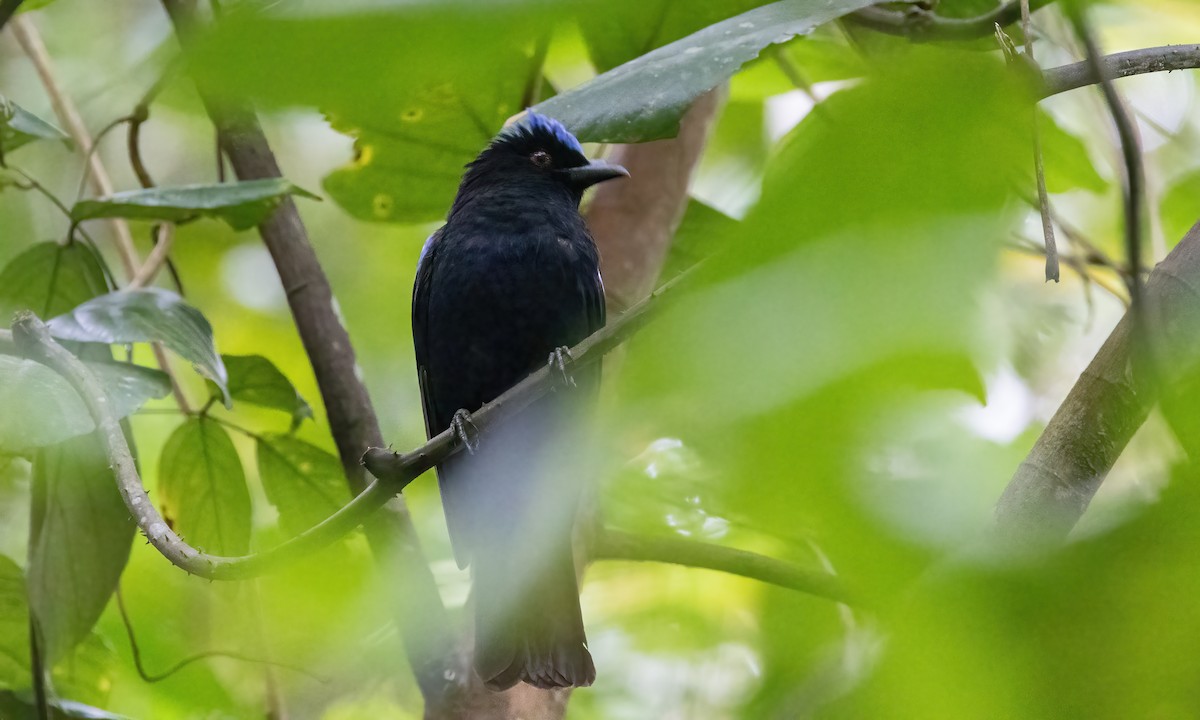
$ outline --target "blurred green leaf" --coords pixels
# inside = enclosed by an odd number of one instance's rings
[[[1200,218],[1200,170],[1195,170],[1177,179],[1164,193],[1159,208],[1164,236],[1169,246],[1173,247]]]
[[[66,657],[75,646],[87,638],[113,592],[128,559],[135,526],[117,488],[107,456],[97,435],[87,434],[39,451],[34,461],[32,521],[28,575],[30,605],[45,645],[43,656],[48,667]]]
[[[292,384],[270,360],[259,355],[241,356],[221,355],[228,374],[228,392],[233,399],[264,407],[281,410],[291,414],[294,428],[304,419],[313,417],[312,408],[300,395]]]
[[[1036,114],[1040,133],[1047,190],[1053,194],[1079,189],[1100,193],[1108,189],[1108,184],[1095,169],[1084,143],[1058,125],[1054,118],[1040,108]]]
[[[0,689],[29,687],[30,681],[29,624],[25,579],[21,568],[9,558],[0,555]]]
[[[41,139],[62,141],[69,146],[70,142],[66,134],[48,122],[31,113],[4,97],[0,95],[0,156],[11,152],[26,144]]]
[[[868,70],[865,59],[840,36],[818,35],[819,29],[814,35],[798,37],[784,44],[774,46],[749,63],[730,81],[730,101],[762,100],[768,97],[800,89],[780,66],[787,62],[804,82],[811,84],[862,77]]]
[[[612,12],[597,15],[591,22],[581,25],[580,29],[587,42],[589,54],[598,71],[604,72],[668,43],[673,42],[715,23],[765,4],[765,0],[694,0],[685,4],[672,0],[648,0],[640,3],[614,3]]]
[[[324,520],[347,503],[350,499],[341,462],[337,457],[317,447],[288,435],[268,435],[259,439],[257,445],[257,464],[264,490],[269,500],[279,511],[281,525],[290,535],[296,535]]]
[[[93,630],[69,655],[58,662],[52,670],[51,679],[56,692],[61,697],[68,697],[80,703],[102,707],[108,704],[118,667],[118,659],[112,647],[105,638]]]
[[[214,346],[212,327],[202,314],[176,294],[159,288],[144,288],[110,293],[83,303],[67,313],[51,319],[48,323],[52,334],[61,339],[83,342],[110,344],[144,342],[160,342],[194,364],[196,371],[216,384],[224,393],[226,405],[230,403],[227,386],[227,372]]]
[[[85,406],[73,388],[56,372],[37,362],[0,354],[0,406],[7,410],[0,415],[0,450],[11,453],[48,445],[91,432],[95,426]],[[120,418],[130,415],[150,399],[164,397],[170,390],[169,380],[164,373],[123,363],[87,362],[88,368],[95,373],[107,392],[115,414]]]
[[[201,217],[221,218],[236,230],[248,229],[264,221],[288,195],[320,199],[280,177],[247,181],[174,187],[160,187],[120,192],[104,198],[81,200],[71,208],[71,218],[76,223],[91,219],[120,217],[134,219],[162,220],[177,223],[189,221]]]
[[[78,242],[63,245],[53,242],[44,242],[33,245],[11,260],[0,272],[0,325],[7,326],[17,310],[30,309],[44,319],[66,312],[80,304],[110,290],[99,259],[91,248]]]
[[[679,119],[695,98],[726,80],[766,47],[808,32],[817,26],[870,4],[869,0],[782,0],[713,25],[671,44],[653,51],[538,105],[535,110],[560,120],[582,140],[601,142],[637,142],[673,136],[677,132]]]
[[[164,514],[175,530],[191,544],[213,554],[224,555],[243,555],[249,548],[251,509],[250,499],[240,458],[227,432],[213,420],[200,417],[188,419],[173,432],[164,446],[160,460],[159,482]]]
[[[735,230],[737,221],[697,200],[690,199],[684,214],[668,252],[661,275],[664,280],[675,276],[709,257],[724,245],[722,241],[728,238]]]

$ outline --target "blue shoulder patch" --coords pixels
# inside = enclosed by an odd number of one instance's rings
[[[584,154],[583,148],[573,134],[560,122],[553,118],[528,110],[525,117],[504,131],[501,135],[510,135],[524,130],[528,132],[544,132],[550,134],[557,140],[580,154]]]

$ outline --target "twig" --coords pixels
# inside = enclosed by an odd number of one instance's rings
[[[174,237],[174,224],[165,222],[157,225],[155,244],[151,252],[128,284],[128,289],[134,289],[144,287],[152,283],[160,270],[168,260]]]
[[[1112,54],[1102,58],[1103,76],[1113,79],[1148,73],[1200,68],[1200,44],[1146,48]],[[1049,69],[1043,71],[1043,83],[1038,96],[1042,98],[1102,82],[1102,74],[1090,59],[1080,62]]]
[[[643,535],[605,528],[594,537],[592,548],[592,560],[622,560],[666,563],[714,570],[748,578],[851,605],[859,604],[832,573],[806,570],[787,562],[738,549],[676,537]]]
[[[854,23],[884,33],[907,36],[911,39],[920,41],[939,40],[966,40],[984,37],[994,32],[995,25],[1008,26],[1021,18],[1021,0],[1011,1],[985,14],[971,18],[953,18],[945,17],[914,7],[900,12],[871,6],[856,12],[847,17]],[[1037,10],[1049,4],[1054,0],[1030,0],[1030,10]]]
[[[1137,129],[1124,103],[1118,94],[1102,59],[1096,40],[1078,5],[1069,2],[1067,14],[1087,54],[1087,62],[1100,82],[1100,86],[1117,130],[1126,171],[1123,175],[1125,210],[1125,234],[1128,263],[1131,268],[1141,267],[1143,220],[1145,197],[1145,177]],[[1142,300],[1142,280],[1140,272],[1131,272],[1126,277],[1130,295],[1131,314],[1134,324],[1133,331],[1135,342],[1144,331],[1145,317]]]
[[[112,195],[114,189],[111,179],[99,157],[91,152],[93,141],[78,110],[59,84],[53,65],[43,41],[34,24],[26,15],[14,19],[12,23],[14,34],[22,48],[33,64],[49,97],[57,115],[78,148],[87,158],[90,182],[96,194],[102,196]],[[127,277],[132,277],[137,270],[137,254],[128,225],[123,219],[115,218],[109,221],[116,240],[116,245]]]
[[[136,672],[147,683],[156,683],[165,680],[193,663],[210,658],[226,658],[249,663],[259,664],[282,668],[305,676],[317,682],[328,683],[326,679],[318,676],[300,667],[276,661],[246,656],[238,653],[226,651],[206,651],[189,656],[179,661],[164,671],[156,674],[148,672],[144,666],[140,648],[123,596],[122,589],[119,584],[115,592],[119,614],[126,632]]]
[[[1032,133],[1036,188],[1039,202],[1038,207],[1042,225],[1045,248],[1045,280],[1059,282],[1060,277],[1059,259],[1046,182],[1038,110],[1035,105],[1032,114]],[[1033,45],[1029,0],[1020,0],[1021,20],[1026,60],[1036,68]]]
[[[63,376],[80,396],[95,424],[118,483],[123,500],[139,527],[152,545],[172,563],[192,574],[215,580],[243,579],[260,575],[282,565],[306,556],[344,536],[360,525],[403,487],[391,482],[376,482],[325,521],[272,549],[251,555],[236,557],[213,556],[189,546],[171,529],[150,501],[143,487],[124,435],[105,392],[93,374],[79,359],[53,340],[44,324],[31,312],[23,311],[18,314],[12,333],[18,349],[28,357],[43,363]]]

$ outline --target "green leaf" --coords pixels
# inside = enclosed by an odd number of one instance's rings
[[[44,319],[66,312],[89,299],[108,292],[109,287],[101,264],[93,249],[79,242],[62,245],[52,242],[34,244],[11,260],[0,272],[0,325],[7,325],[15,312],[24,309],[31,310]]]
[[[0,157],[34,141],[44,139],[61,141],[70,146],[67,135],[50,123],[25,110],[5,97],[0,96]]]
[[[30,604],[44,642],[47,666],[54,664],[88,636],[106,605],[128,560],[135,526],[119,493],[106,455],[98,437],[91,433],[39,451],[34,461],[30,556],[28,574]]]
[[[119,344],[139,342],[160,342],[194,364],[196,371],[216,384],[224,393],[226,405],[230,403],[227,386],[227,372],[215,348],[212,327],[204,316],[175,293],[160,288],[145,288],[110,293],[81,304],[68,313],[51,319],[48,324],[52,334],[61,339],[92,343]]]
[[[347,503],[350,499],[342,466],[337,457],[317,447],[288,435],[271,435],[259,439],[257,447],[257,464],[264,490],[269,500],[279,510],[281,526],[291,535],[296,535],[324,520]]]
[[[1060,127],[1051,115],[1040,109],[1037,113],[1043,157],[1047,190],[1052,193],[1060,193],[1078,189],[1083,189],[1098,193],[1103,192],[1108,188],[1108,182],[1099,175],[1093,164],[1083,141]]]
[[[663,279],[672,277],[692,267],[701,261],[711,256],[736,229],[737,221],[697,200],[690,199],[682,220],[669,249],[662,272]]]
[[[291,414],[294,428],[304,419],[313,417],[312,408],[300,395],[292,384],[270,360],[258,355],[241,356],[221,355],[228,373],[228,392],[233,399],[264,407],[281,410]]]
[[[180,223],[203,217],[220,218],[237,230],[247,229],[262,223],[289,194],[316,199],[320,199],[282,178],[269,178],[257,180],[203,185],[154,188],[120,192],[104,198],[78,201],[71,210],[71,218],[76,223],[91,219],[120,217],[124,218],[158,220]]]
[[[1172,248],[1200,218],[1200,170],[1195,170],[1177,179],[1163,195],[1160,205],[1160,211],[1163,230],[1167,242]]]
[[[0,451],[14,453],[48,445],[91,432],[95,426],[83,402],[73,388],[58,374],[40,363],[22,358],[0,355],[0,406],[6,409],[0,415]],[[169,380],[164,373],[124,363],[108,362],[87,362],[88,367],[95,373],[107,392],[114,413],[122,418],[132,414],[149,399],[164,397],[170,390]]]
[[[535,110],[560,120],[582,140],[601,142],[637,142],[673,136],[677,132],[679,119],[695,98],[720,84],[768,46],[808,32],[819,25],[871,4],[870,0],[782,0],[723,21],[611,70],[580,86],[539,104]]]
[[[211,553],[222,555],[242,555],[248,551],[251,526],[251,503],[242,466],[229,434],[214,421],[202,417],[188,420],[175,430],[165,444],[160,461],[159,482],[164,514],[177,532],[193,545]]]
[[[9,558],[0,555],[0,689],[28,687],[30,680],[29,626],[25,579],[21,568]]]

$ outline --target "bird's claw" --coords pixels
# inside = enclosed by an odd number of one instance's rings
[[[574,359],[568,346],[560,346],[550,353],[548,359],[548,363],[551,374],[558,376],[561,382],[564,387],[576,387],[576,382],[571,372],[571,367],[574,363]]]
[[[478,437],[479,433],[478,427],[474,424],[470,413],[463,408],[454,413],[451,422],[451,428],[455,436],[469,454],[474,454],[479,445]]]

